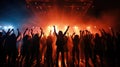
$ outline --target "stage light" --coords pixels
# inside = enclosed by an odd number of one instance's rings
[[[7,26],[4,26],[3,29],[6,29],[4,30],[8,29]]]
[[[92,27],[88,26],[85,28],[90,31],[92,29],[90,28]]]
[[[12,26],[8,26],[8,29],[14,29],[14,27]]]
[[[74,32],[77,34],[79,34],[79,30],[78,26],[74,26],[73,29],[74,27]]]
[[[48,36],[50,33],[50,31],[52,35],[54,31],[54,29],[52,25],[47,27],[46,35]]]
[[[78,27],[76,26],[73,27],[75,28],[73,29],[78,30]]]
[[[64,29],[67,29],[67,26],[65,24]]]
[[[0,26],[1,29],[3,27],[1,26]]]
[[[14,27],[10,25],[8,26],[3,26],[3,29],[6,30],[10,29],[14,29]]]
[[[52,26],[48,26],[48,30],[50,33],[50,30],[53,34],[54,28]]]
[[[64,32],[67,28],[67,26],[65,25],[63,30]]]

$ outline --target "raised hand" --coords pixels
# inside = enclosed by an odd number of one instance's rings
[[[27,27],[23,34],[24,37],[28,29]]]
[[[55,25],[52,26],[55,28]]]
[[[43,30],[40,26],[40,30],[43,31]]]
[[[28,30],[28,28],[25,29]]]

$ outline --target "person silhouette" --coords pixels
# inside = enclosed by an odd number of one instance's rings
[[[46,40],[47,50],[46,48],[46,53],[45,58],[46,56],[47,67],[53,67],[52,52],[53,50],[52,46],[53,42],[52,35],[49,35]]]
[[[75,56],[77,59],[78,63],[78,67],[79,67],[79,59],[80,61],[79,52],[79,46],[80,40],[79,35],[75,35],[73,38],[73,36],[71,37],[73,42],[72,57],[73,63],[73,67],[75,67]],[[73,34],[74,36],[74,33]]]
[[[58,32],[58,35],[55,28],[55,26],[53,26],[54,28],[54,32],[57,38],[56,43],[57,48],[56,51],[56,67],[58,67],[58,66],[59,53],[61,52],[62,60],[62,66],[65,67],[64,56],[64,48],[65,42],[64,38],[69,28],[69,25],[67,28],[65,32],[64,33],[61,31]]]
[[[94,62],[93,60],[94,67],[96,67],[97,55],[100,57],[100,62],[102,67],[103,67],[103,59],[104,47],[102,43],[102,39],[98,33],[96,33],[95,36],[94,40],[93,38],[94,44]]]
[[[14,67],[16,65],[17,51],[16,42],[17,44],[17,39],[20,35],[19,29],[18,31],[17,29],[18,33],[17,37],[15,33],[14,33],[14,29],[10,30],[10,28],[7,33],[4,35],[6,36],[4,45],[5,57],[4,58],[8,57],[7,62],[8,62],[8,66],[11,65]],[[13,33],[11,33],[12,31]]]
[[[11,36],[11,44],[10,42],[11,48],[11,56],[12,60],[11,61],[13,65],[16,65],[16,59],[18,56],[17,44],[17,40],[20,35],[20,33],[19,29],[17,29],[18,33],[17,37],[14,31],[14,30],[13,28],[13,33],[9,36]]]
[[[85,67],[89,67],[90,66],[89,62],[89,58],[93,59],[92,56],[93,54],[92,49],[91,45],[92,47],[91,39],[92,41],[92,36],[90,32],[91,31],[86,30],[85,33],[84,37],[83,38],[84,44],[84,48],[85,60]]]
[[[30,52],[31,48],[30,48],[32,41],[32,39],[30,35],[29,35],[25,33],[29,30],[28,29],[27,27],[23,34],[23,39],[22,40],[23,42],[21,48],[21,49],[20,53],[21,51],[20,55],[21,59],[20,63],[20,67],[22,67],[23,64],[22,64],[24,61],[25,58],[25,62],[24,67],[26,65],[27,67],[29,62],[30,56]]]
[[[4,34],[3,36],[3,32],[0,32],[0,55],[1,53],[0,58],[0,66],[3,66],[4,62],[3,63],[4,58],[3,60],[4,54],[3,56],[4,52],[3,47],[5,39]]]
[[[32,66],[34,59],[35,61],[35,57],[37,62],[36,65],[37,66],[39,67],[40,65],[40,40],[43,34],[43,30],[44,29],[40,28],[41,32],[40,37],[38,33],[34,34],[32,38],[32,43],[31,56],[30,63]]]

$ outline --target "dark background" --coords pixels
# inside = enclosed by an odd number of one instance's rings
[[[26,9],[26,5],[25,0],[0,0],[0,24],[4,23],[8,23],[11,22],[18,25],[23,21],[27,19],[29,16],[30,18],[30,10]],[[102,14],[100,13],[104,11],[117,10],[115,9],[119,10],[120,8],[120,0],[94,0],[93,6],[95,7],[88,10],[90,10],[88,13],[94,16],[99,17],[99,15]]]

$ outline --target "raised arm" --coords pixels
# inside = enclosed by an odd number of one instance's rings
[[[75,31],[71,36],[72,41],[73,39],[74,34],[75,36]]]
[[[5,37],[9,36],[10,32],[11,33],[10,29],[8,29],[7,33],[3,28],[2,32],[5,33]]]
[[[19,30],[20,29],[17,29],[18,35],[17,36],[17,40],[18,38],[21,34]]]
[[[9,32],[11,32],[15,33],[14,29],[13,29]]]
[[[6,34],[8,35],[13,31],[14,33],[14,29],[10,30],[9,28]]]
[[[64,33],[64,37],[65,36],[69,28],[69,25]]]
[[[7,34],[7,33],[3,28],[2,32],[5,34]]]
[[[41,39],[42,35],[43,33],[44,35],[43,29],[40,27],[41,32],[40,37]]]
[[[23,34],[24,37],[28,29],[27,27]]]
[[[102,29],[99,29],[100,32],[103,37],[105,35]]]
[[[80,35],[80,40],[84,35],[84,30],[80,30],[79,33],[80,33],[79,37]]]
[[[112,27],[111,29],[110,29],[113,37],[115,37],[115,33]]]
[[[56,26],[53,26],[54,28],[54,32],[57,37],[57,33],[55,27]]]
[[[34,36],[33,29],[31,29],[31,33],[32,37]]]
[[[106,36],[107,32],[103,29],[102,28],[103,34],[105,34]]]

